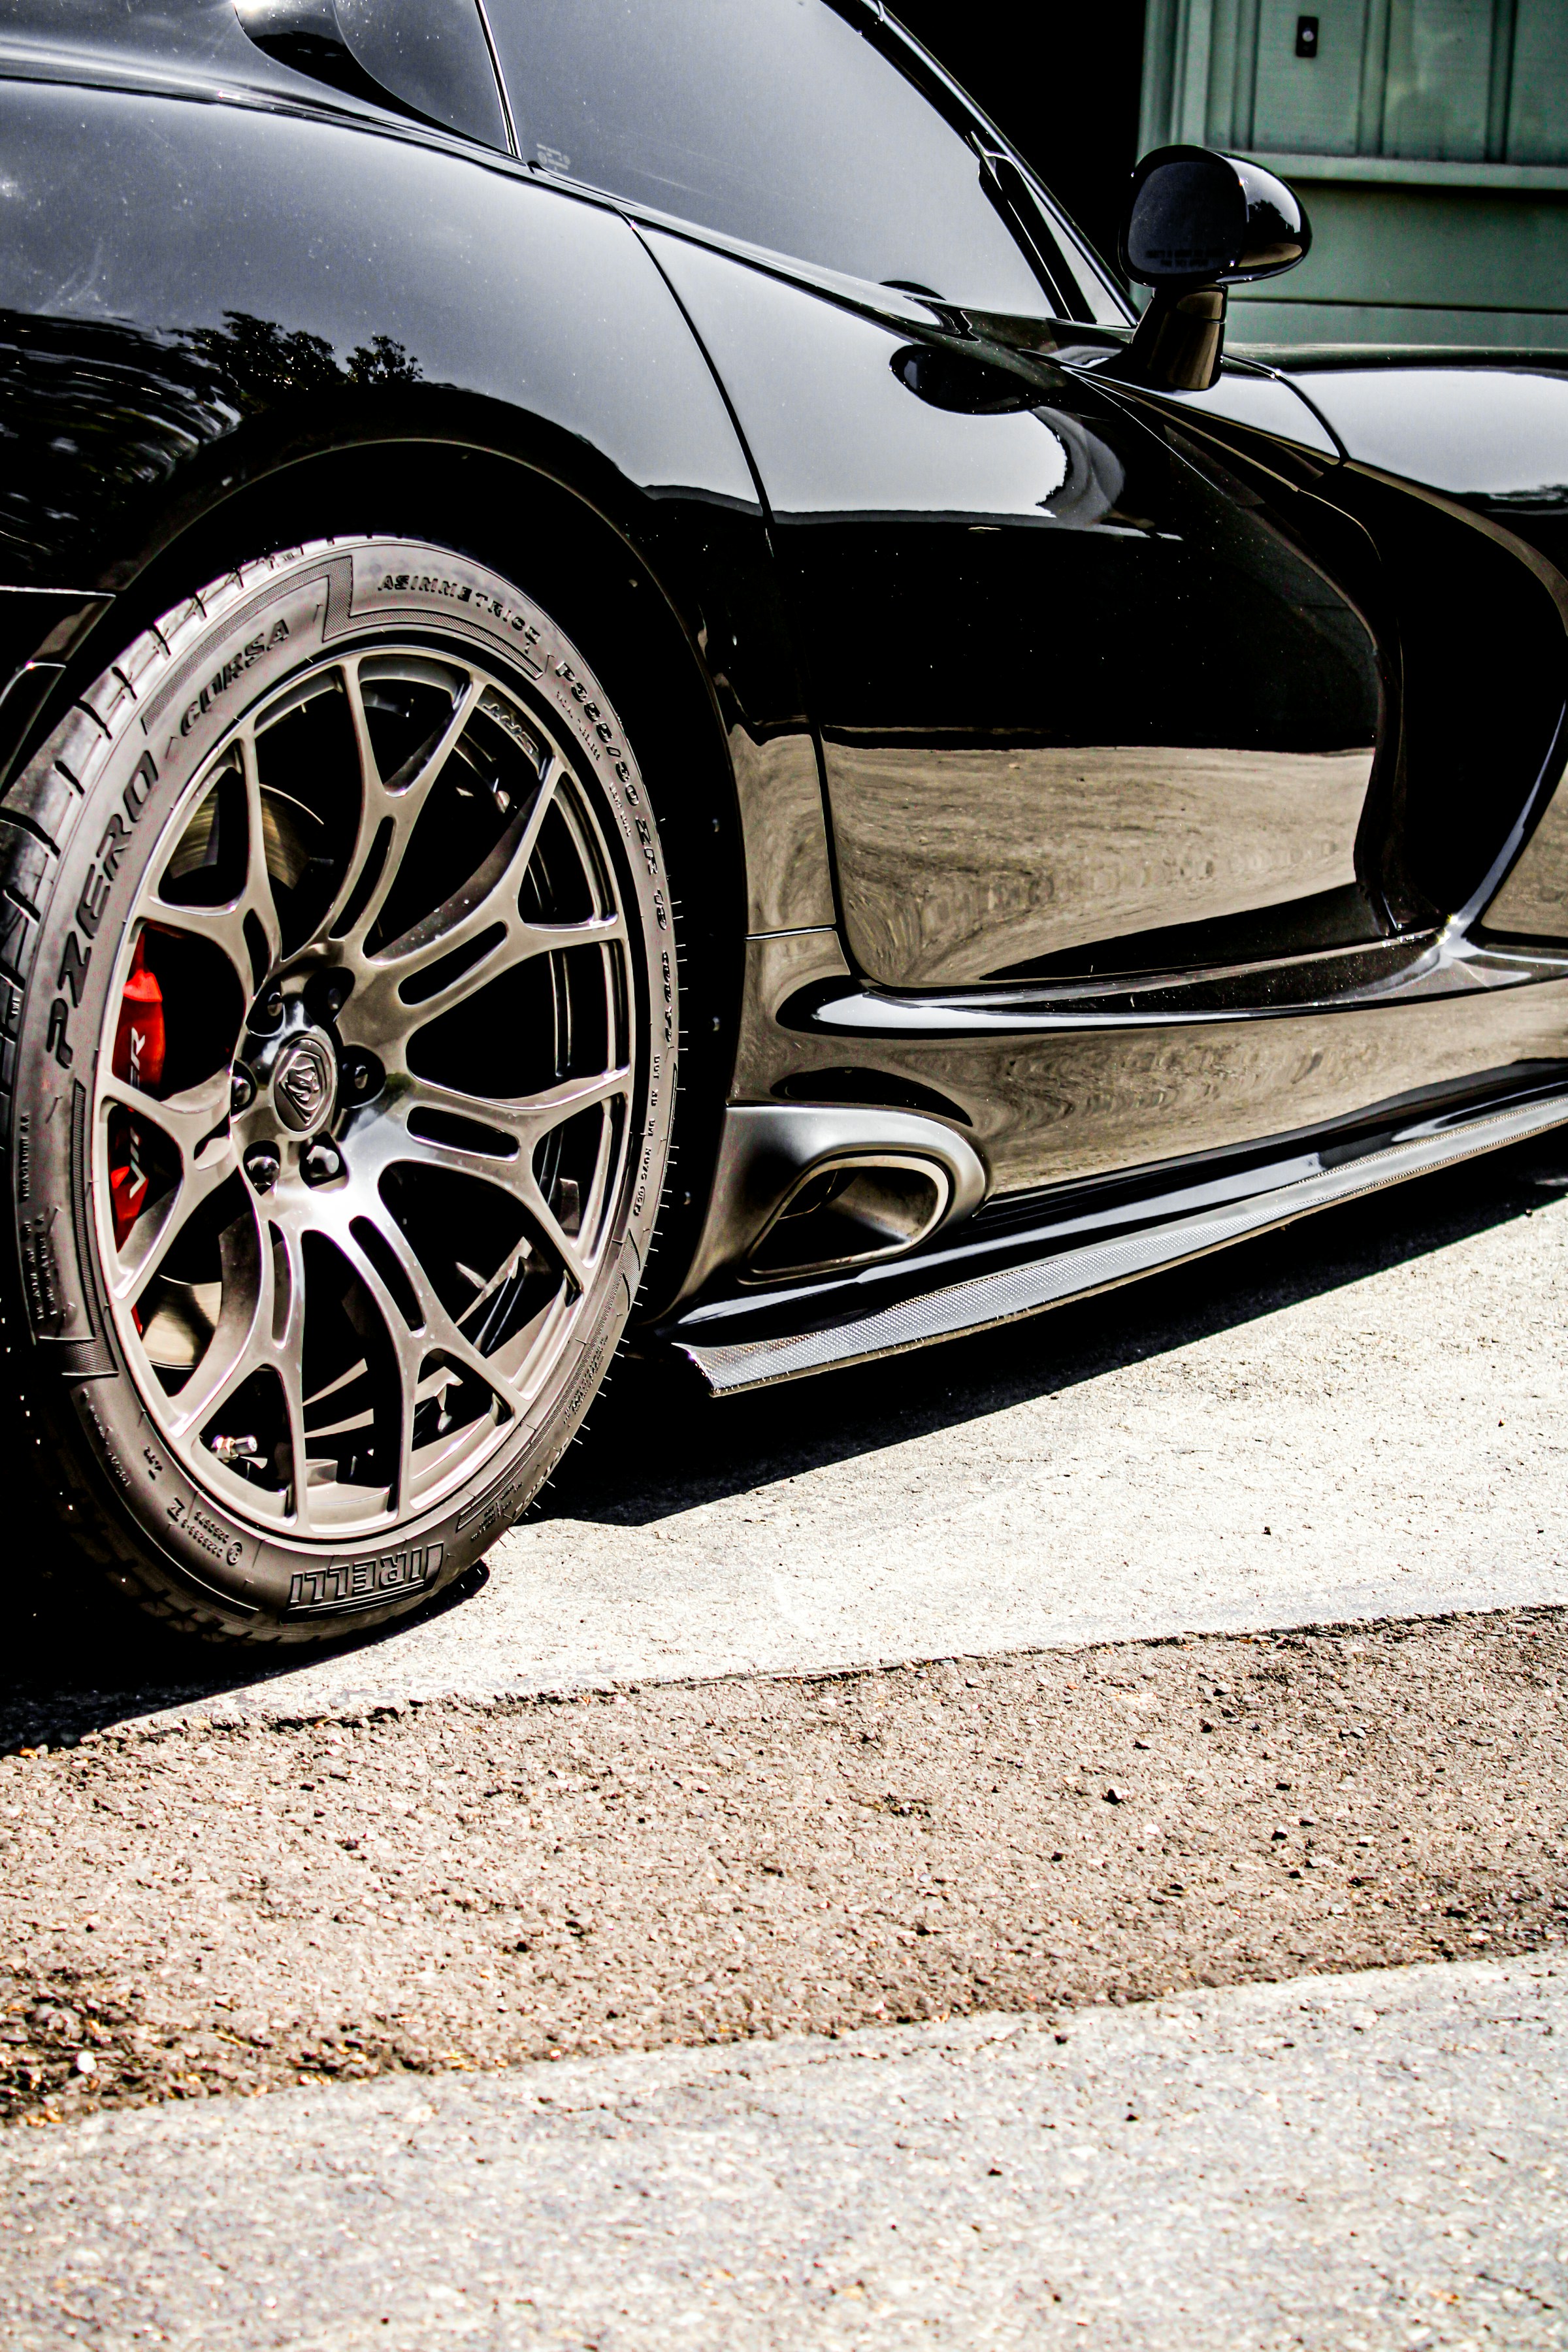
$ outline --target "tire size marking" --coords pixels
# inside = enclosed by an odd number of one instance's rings
[[[23,1219],[20,1236],[23,1279],[31,1325],[39,1337],[60,1337],[75,1316],[75,1303],[65,1295],[53,1231],[59,1211],[52,1208]]]
[[[641,797],[632,778],[630,763],[623,749],[616,748],[613,730],[603,718],[601,706],[592,698],[588,687],[568,660],[558,657],[553,665],[555,673],[564,683],[573,700],[577,703],[594,740],[587,741],[587,748],[596,761],[601,756],[601,746],[607,750],[612,772],[628,803],[638,804]]]
[[[118,1449],[112,1433],[89,1390],[85,1388],[80,1393],[81,1407],[96,1433],[102,1454],[110,1472],[123,1488],[130,1492],[132,1486],[132,1475]]]
[[[591,1355],[580,1370],[577,1381],[567,1402],[565,1412],[568,1419],[574,1419],[582,1410],[597,1387],[599,1375],[608,1350],[609,1337],[602,1332]]]
[[[246,1544],[239,1538],[231,1537],[226,1529],[198,1505],[193,1496],[175,1493],[167,1505],[167,1515],[179,1531],[214,1559],[231,1568],[237,1566],[245,1555]]]
[[[466,1505],[457,1518],[455,1533],[461,1535],[472,1530],[480,1540],[500,1524],[510,1525],[520,1505],[520,1498],[537,1466],[525,1459],[521,1466],[514,1465],[495,1486]]]
[[[657,1054],[650,1056],[650,1070],[643,1148],[632,1205],[632,1214],[636,1216],[641,1213],[648,1195],[653,1160],[658,1145],[660,1121],[658,1116],[662,1089],[663,1058]]]

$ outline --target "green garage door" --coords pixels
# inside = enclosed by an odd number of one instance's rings
[[[1145,55],[1142,145],[1183,139],[1257,155],[1301,189],[1318,240],[1308,262],[1289,278],[1237,296],[1231,341],[1429,343],[1500,348],[1568,348],[1568,0],[1150,0]]]

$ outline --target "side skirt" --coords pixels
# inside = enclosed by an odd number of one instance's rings
[[[714,1394],[729,1394],[859,1362],[1006,1323],[1184,1262],[1305,1215],[1568,1124],[1568,1089],[1511,1107],[1415,1125],[1379,1148],[1271,1185],[1237,1201],[1061,1249],[1061,1225],[1041,1229],[1037,1254],[1028,1255],[1029,1235],[1012,1236],[1007,1265],[930,1289],[879,1308],[848,1315],[843,1289],[817,1290],[800,1297],[800,1328],[780,1333],[778,1293],[768,1300],[767,1334],[744,1335],[749,1302],[700,1308],[665,1327],[662,1337],[690,1359]],[[1149,1214],[1159,1217],[1159,1202],[1149,1202]]]

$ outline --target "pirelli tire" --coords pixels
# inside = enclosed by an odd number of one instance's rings
[[[658,823],[636,755],[587,660],[528,594],[465,555],[391,537],[327,540],[242,565],[164,615],[108,666],[0,803],[0,982],[8,1238],[0,1279],[14,1433],[34,1489],[116,1584],[156,1612],[212,1638],[293,1642],[340,1635],[414,1609],[469,1568],[547,1479],[606,1374],[650,1249],[670,1144],[679,1019],[672,900]]]

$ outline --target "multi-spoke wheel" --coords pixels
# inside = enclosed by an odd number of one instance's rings
[[[343,1613],[409,1606],[469,1561],[545,1477],[596,1389],[647,1256],[668,1139],[676,1026],[674,956],[657,823],[629,746],[582,657],[528,599],[466,559],[420,546],[326,542],[234,575],[133,646],[28,773],[18,816],[55,801],[66,816],[25,1003],[13,1125],[22,1281],[37,1359],[58,1371],[74,1412],[42,1412],[38,1444],[58,1448],[78,1525],[163,1604],[205,1596],[205,1621],[225,1631],[328,1631]]]

